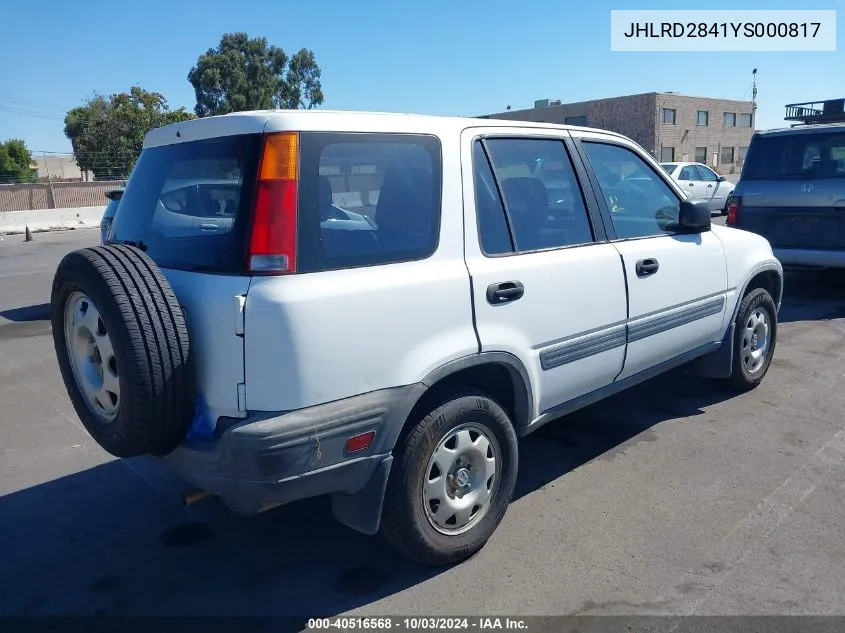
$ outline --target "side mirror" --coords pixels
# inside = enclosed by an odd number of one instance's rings
[[[719,182],[724,182],[728,179],[725,176],[721,175],[717,178],[718,183]]]
[[[710,205],[708,200],[694,199],[686,199],[681,201],[679,213],[678,224],[681,232],[686,233],[701,233],[711,230],[711,212]]]

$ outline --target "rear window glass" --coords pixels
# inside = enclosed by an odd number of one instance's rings
[[[119,205],[119,210],[110,233],[110,242],[137,244],[161,266],[167,268],[224,273],[239,273],[243,270],[244,253],[262,137],[258,135],[239,135],[145,149],[138,160]]]
[[[298,272],[311,272],[424,259],[435,252],[439,234],[441,190],[441,163],[440,144],[436,137],[422,135],[382,134],[302,133],[301,140],[299,212],[298,225]]]
[[[747,154],[742,174],[743,180],[764,180],[789,178],[804,179],[845,178],[845,130],[827,133],[801,133],[765,136],[754,136]]]

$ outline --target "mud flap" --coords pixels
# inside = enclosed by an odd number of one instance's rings
[[[721,342],[720,346],[717,350],[699,358],[692,362],[688,367],[689,373],[698,376],[706,378],[725,379],[731,376],[733,368],[733,345],[735,330],[735,322],[732,322]]]
[[[392,455],[388,455],[376,467],[368,483],[358,493],[351,495],[335,493],[331,495],[331,502],[333,514],[336,520],[342,524],[366,535],[375,535],[379,529],[384,496],[393,459]]]

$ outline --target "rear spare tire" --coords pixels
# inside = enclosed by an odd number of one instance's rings
[[[184,314],[168,281],[152,260],[138,248],[121,245],[109,245],[77,250],[66,255],[60,263],[54,277],[51,296],[53,340],[60,371],[71,401],[83,425],[102,448],[118,457],[130,457],[147,453],[160,456],[170,453],[185,437],[193,416],[196,394],[196,384],[191,347]]]

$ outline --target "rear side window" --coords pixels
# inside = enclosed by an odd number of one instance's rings
[[[742,180],[764,180],[788,178],[805,179],[845,178],[845,131],[800,133],[778,135],[755,135],[748,150],[742,174]]]
[[[439,235],[441,200],[441,155],[439,139],[425,135],[342,133],[302,133],[301,140],[299,212],[298,223],[298,272],[313,272],[417,260],[431,256],[436,249]]]
[[[261,145],[262,135],[240,135],[214,139],[195,141],[145,149],[138,160],[120,202],[110,235],[111,242],[135,244],[147,252],[160,267],[221,273],[241,273],[243,266],[246,237],[252,208],[257,166]]]
[[[564,144],[561,140],[508,138],[492,138],[485,141],[489,162],[481,142],[476,142],[473,155],[477,210],[481,245],[485,255],[495,255],[515,251],[520,253],[588,244],[594,240],[580,188]]]

